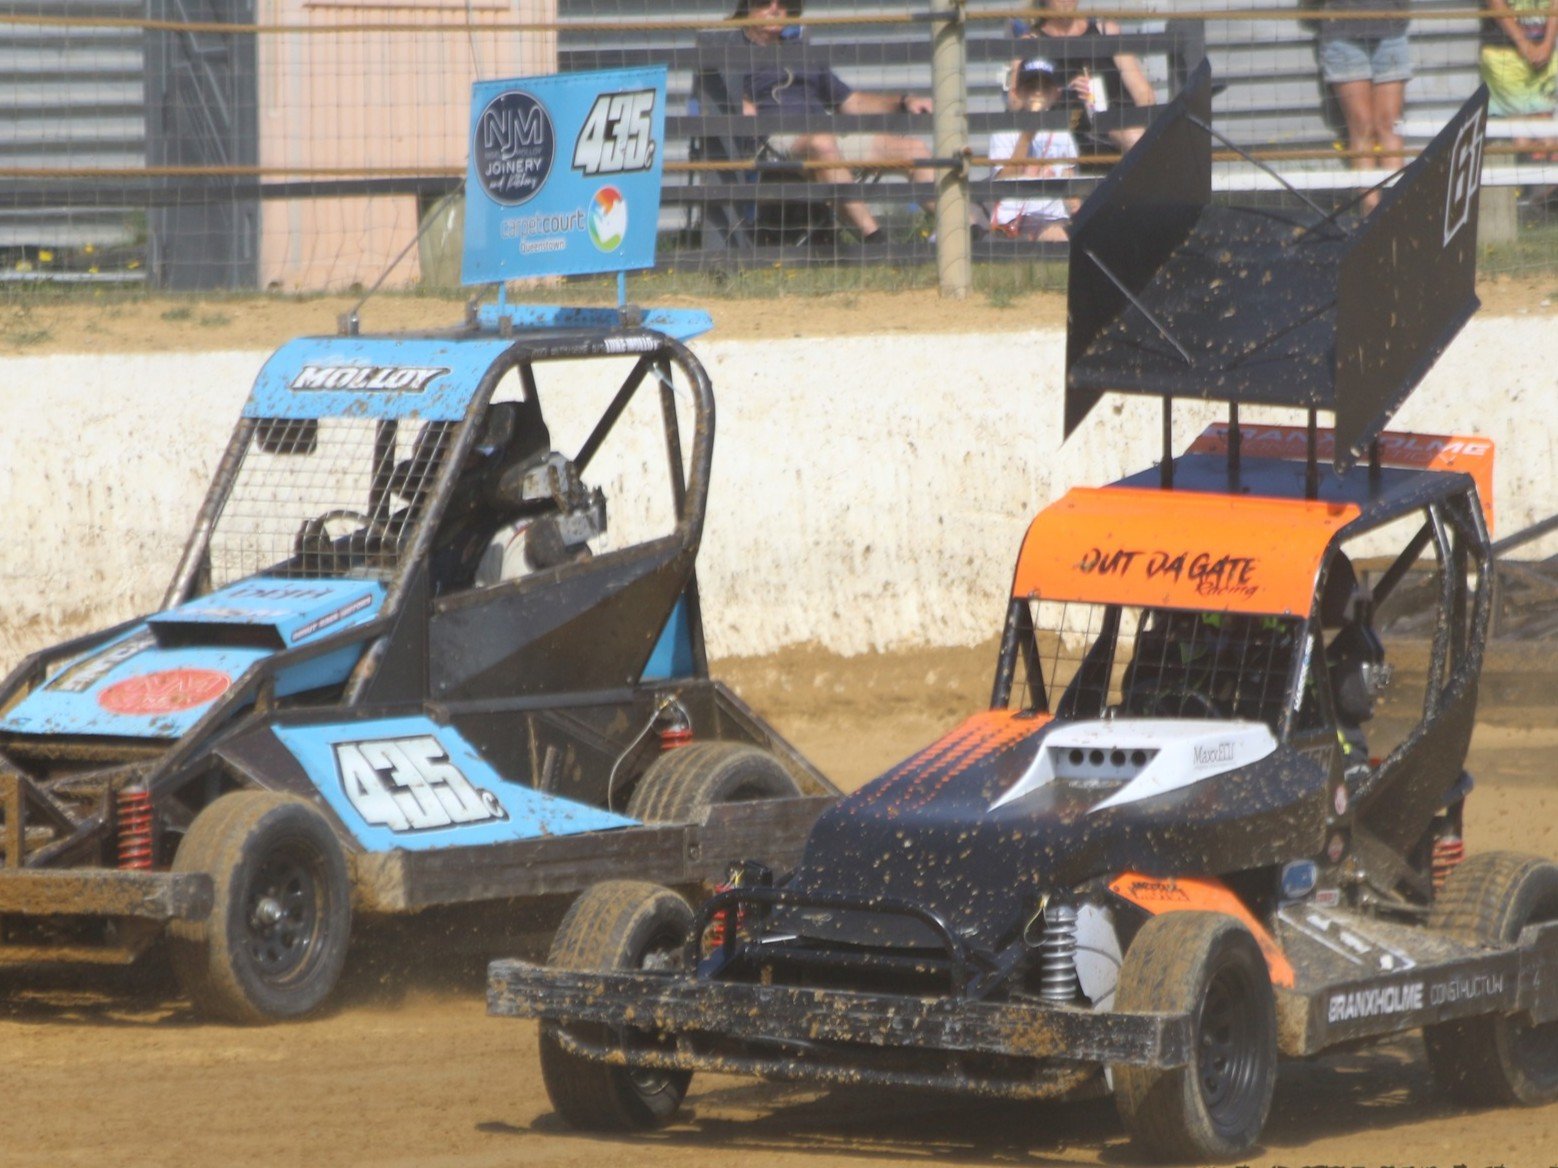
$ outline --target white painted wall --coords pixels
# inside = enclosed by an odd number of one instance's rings
[[[1031,513],[1075,483],[1102,483],[1151,464],[1158,450],[1158,405],[1145,399],[1107,398],[1068,443],[1060,441],[1063,337],[1057,330],[1022,334],[725,342],[710,338],[695,346],[714,378],[718,407],[715,472],[700,571],[710,648],[715,654],[760,653],[810,641],[841,652],[975,643],[996,633],[1017,548]],[[156,606],[251,380],[265,353],[213,354],[59,356],[0,360],[0,604],[0,660]],[[1486,434],[1498,444],[1495,491],[1499,531],[1510,532],[1558,510],[1558,372],[1551,320],[1475,319],[1396,418],[1395,428]],[[1175,414],[1181,446],[1221,409],[1185,404]]]

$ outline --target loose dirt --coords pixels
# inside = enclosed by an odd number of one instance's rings
[[[9,1107],[0,1142],[0,1162],[10,1167],[152,1162],[162,1168],[293,1163],[464,1168],[519,1164],[719,1168],[741,1161],[828,1168],[877,1163],[1115,1164],[1137,1162],[1110,1104],[1018,1105],[885,1090],[823,1090],[709,1076],[695,1079],[687,1108],[668,1130],[623,1141],[572,1134],[552,1113],[539,1077],[534,1024],[486,1017],[482,996],[484,959],[493,948],[537,956],[540,939],[517,937],[482,945],[505,926],[501,913],[449,924],[441,917],[372,933],[357,944],[346,988],[332,1013],[305,1023],[254,1030],[195,1021],[157,969],[74,977],[13,974],[0,983],[0,1080]],[[1558,1147],[1558,1107],[1466,1113],[1435,1094],[1416,1036],[1283,1067],[1264,1146],[1248,1162],[1263,1165],[1551,1165]],[[853,788],[987,700],[994,646],[843,659],[809,649],[719,664],[718,670],[843,786]],[[1558,789],[1550,782],[1558,739],[1548,702],[1532,706],[1526,694],[1519,705],[1485,710],[1470,759],[1479,784],[1468,806],[1470,845],[1558,855]]]

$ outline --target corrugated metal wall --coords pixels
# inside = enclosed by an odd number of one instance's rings
[[[146,146],[143,35],[139,29],[86,25],[66,27],[7,25],[0,40],[0,167],[57,169],[88,167],[137,167],[146,164]],[[0,247],[71,247],[125,244],[139,231],[134,210],[119,206],[16,206],[0,198]],[[141,18],[144,0],[32,0],[10,12],[81,18]]]

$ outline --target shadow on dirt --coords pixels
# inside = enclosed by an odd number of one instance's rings
[[[534,1134],[629,1145],[639,1140],[688,1149],[728,1148],[731,1155],[799,1151],[837,1157],[866,1157],[913,1161],[1144,1164],[1153,1162],[1132,1145],[1110,1098],[1063,1104],[983,1101],[928,1092],[871,1088],[838,1089],[713,1079],[705,1090],[696,1079],[687,1107],[671,1127],[641,1136],[617,1138],[575,1133],[549,1111],[525,1127],[483,1123],[481,1130],[494,1134]],[[1283,1064],[1262,1147],[1244,1162],[1282,1162],[1282,1151],[1366,1131],[1378,1133],[1460,1113],[1435,1092],[1417,1036],[1337,1054],[1320,1059]]]
[[[357,920],[345,969],[326,1010],[392,1006],[412,997],[460,997],[478,1001],[484,998],[487,963],[496,958],[514,956],[544,961],[552,932],[569,902],[567,897],[537,902],[511,902],[441,910],[413,916]],[[195,1014],[183,997],[162,945],[156,945],[129,967],[24,967],[0,972],[0,1021],[126,1027],[212,1025]]]

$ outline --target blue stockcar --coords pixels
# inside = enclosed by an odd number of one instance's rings
[[[4,681],[0,705],[0,963],[130,962],[165,936],[176,975],[201,1014],[249,1023],[304,1015],[325,1002],[341,972],[353,917],[488,900],[573,893],[610,874],[692,885],[755,851],[789,863],[834,787],[707,671],[694,569],[709,486],[714,424],[710,378],[683,342],[709,327],[705,313],[509,307],[481,309],[459,329],[415,335],[304,338],[282,345],[261,370],[158,612],[30,656]],[[578,436],[564,455],[552,438],[558,419]],[[557,417],[542,414],[541,385]]]

